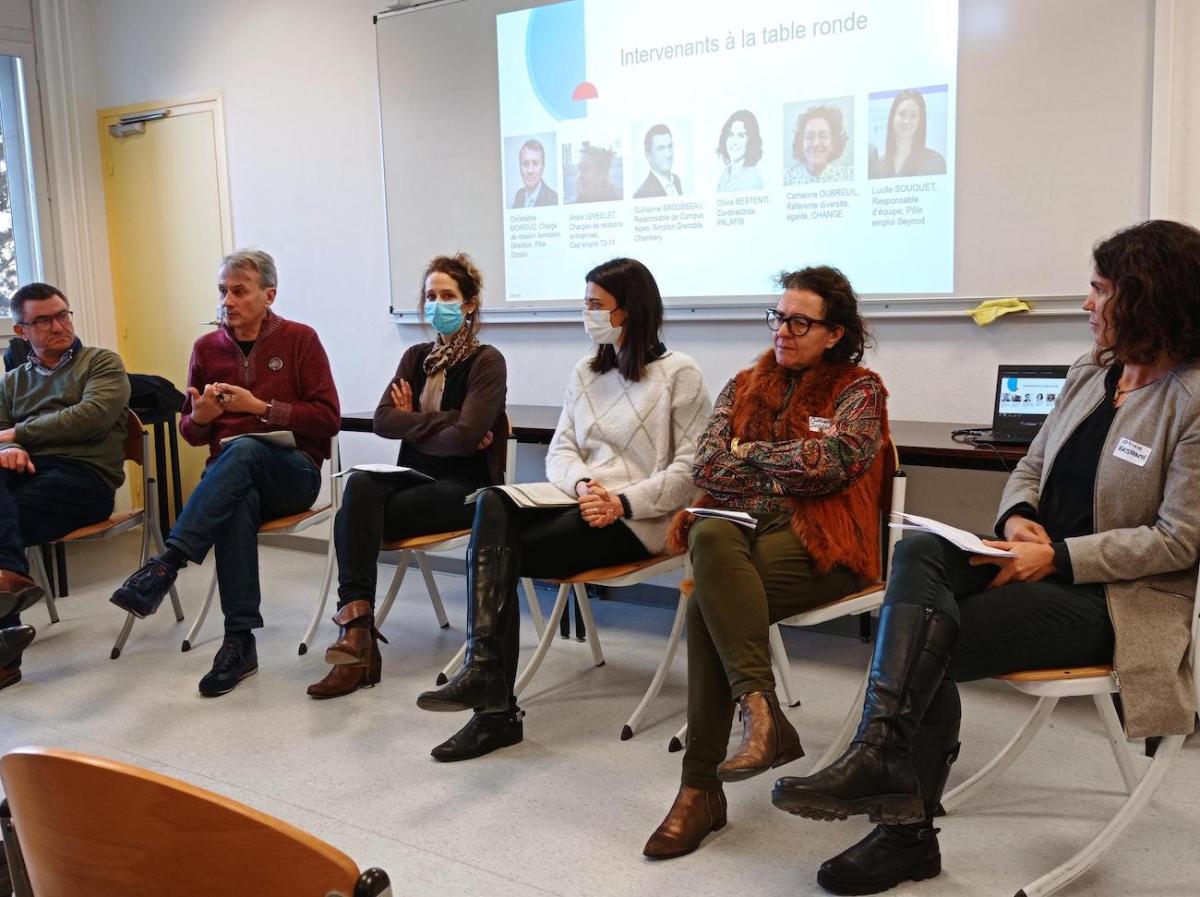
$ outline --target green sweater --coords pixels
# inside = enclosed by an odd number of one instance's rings
[[[129,381],[121,358],[112,351],[95,347],[79,347],[66,365],[46,373],[36,368],[32,358],[4,375],[0,383],[0,430],[15,426],[15,441],[5,448],[17,445],[33,456],[60,456],[74,459],[92,467],[101,478],[115,489],[124,481],[124,445],[127,429],[127,405],[130,394]]]

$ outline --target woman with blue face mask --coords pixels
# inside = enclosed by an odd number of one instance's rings
[[[339,567],[338,608],[334,620],[340,627],[338,640],[325,652],[332,669],[307,691],[314,698],[339,697],[380,681],[380,658],[373,618],[378,553],[381,542],[471,527],[474,507],[463,502],[470,492],[503,481],[507,427],[505,410],[506,366],[500,351],[477,340],[482,276],[467,254],[434,257],[424,272],[418,310],[437,338],[412,346],[405,352],[375,411],[373,430],[378,436],[403,440],[397,463],[433,477],[433,482],[417,482],[403,475],[355,471],[346,479],[342,501],[334,523],[334,538]]]
[[[418,707],[438,711],[474,710],[473,716],[460,731],[431,752],[440,761],[468,760],[523,740],[523,715],[514,697],[519,641],[519,615],[516,590],[519,577],[561,579],[589,570],[642,560],[663,551],[670,517],[698,494],[692,480],[693,454],[712,407],[700,370],[691,357],[667,349],[660,340],[663,303],[653,275],[638,261],[621,257],[599,265],[585,277],[583,324],[596,349],[577,363],[569,377],[561,415],[546,457],[546,479],[575,502],[568,507],[519,509],[499,490],[486,490],[477,498],[468,562],[468,653],[462,669],[442,688],[418,696]]]

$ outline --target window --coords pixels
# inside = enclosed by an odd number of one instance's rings
[[[0,296],[3,300],[0,314],[8,315],[7,300],[20,284],[42,279],[41,242],[39,236],[38,207],[34,191],[35,180],[32,159],[25,74],[25,61],[21,56],[0,54]]]

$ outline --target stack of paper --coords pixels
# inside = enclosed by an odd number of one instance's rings
[[[506,495],[520,508],[535,508],[568,507],[578,504],[578,499],[568,495],[551,483],[523,483],[519,484],[487,487],[501,492]],[[485,490],[479,489],[467,496],[466,503],[472,503]]]
[[[286,430],[242,434],[221,438],[220,444],[225,445],[233,441],[244,438],[254,438],[278,446],[286,448],[296,448],[296,442],[293,432]]]
[[[344,476],[354,471],[361,471],[378,474],[397,475],[405,475],[407,478],[423,482],[432,482],[433,478],[419,471],[408,467],[382,463],[363,463],[333,474],[334,478]]]
[[[706,507],[689,507],[684,510],[700,517],[723,519],[741,526],[756,530],[757,524],[756,518],[745,512]]]
[[[925,517],[907,513],[900,513],[901,522],[891,522],[890,526],[895,528],[930,532],[943,538],[965,551],[975,554],[997,557],[1016,557],[1015,552],[991,547],[984,544],[980,538],[971,533]]]

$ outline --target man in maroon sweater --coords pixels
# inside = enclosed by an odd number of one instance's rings
[[[319,495],[321,462],[330,457],[330,441],[341,425],[339,404],[327,357],[313,328],[283,319],[269,310],[276,296],[277,278],[274,260],[262,251],[237,251],[223,260],[218,281],[223,326],[200,339],[194,345],[179,432],[191,445],[209,445],[210,455],[204,475],[166,539],[167,550],[132,575],[113,595],[111,602],[140,618],[155,612],[182,565],[202,562],[209,549],[215,547],[217,574],[226,635],[210,672],[200,682],[199,691],[208,697],[226,693],[258,669],[253,629],[261,627],[257,534],[261,521],[306,511]],[[267,432],[286,433],[279,442],[246,436]]]

